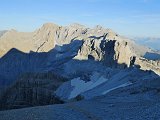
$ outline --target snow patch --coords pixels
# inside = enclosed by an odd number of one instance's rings
[[[98,78],[96,82],[95,80],[97,79],[90,80],[92,81],[86,82],[84,81],[79,78],[76,79],[71,81],[71,86],[75,87],[74,88],[72,92],[71,90],[71,93],[69,97],[69,99],[73,98],[82,93],[89,90],[94,88],[101,84],[102,84],[108,80],[108,79],[103,78],[105,77],[100,77],[99,80]]]
[[[112,91],[119,88],[128,86],[132,84],[131,82],[126,82],[128,83],[125,83],[116,87],[110,89],[105,91],[106,92],[101,93],[104,95],[110,92],[111,91]]]
[[[71,99],[82,93],[92,89],[106,82],[107,81],[109,80],[107,79],[102,76],[99,75],[101,74],[95,73],[91,76],[91,81],[85,82],[87,81],[81,80],[81,78],[80,77],[73,79],[70,81],[66,82],[59,87],[56,92],[56,95],[62,98],[63,99]]]

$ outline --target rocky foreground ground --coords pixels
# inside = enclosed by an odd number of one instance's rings
[[[152,91],[140,94],[133,93],[130,95],[126,95],[122,97],[123,92],[120,95],[116,94],[115,95],[116,91],[114,91],[107,95],[95,98],[91,100],[85,100],[78,102],[66,103],[68,104],[54,105],[44,106],[28,108],[13,110],[6,111],[2,111],[0,112],[1,120],[159,120],[160,118],[160,103],[159,99],[160,97],[159,93]],[[120,89],[123,90],[123,88]]]

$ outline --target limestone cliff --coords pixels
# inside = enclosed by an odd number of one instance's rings
[[[154,51],[150,49],[136,44],[132,41],[126,38],[121,36],[109,29],[106,29],[100,26],[96,26],[95,28],[87,28],[84,26],[77,24],[72,24],[68,26],[61,26],[54,24],[50,23],[46,23],[39,29],[33,32],[27,33],[22,32],[18,32],[15,30],[11,30],[4,33],[0,38],[0,55],[1,57],[7,53],[10,49],[15,48],[23,52],[28,53],[31,51],[36,52],[48,52],[58,46],[60,46],[55,49],[60,50],[61,46],[63,46],[67,44],[69,44],[73,41],[78,40],[83,41],[83,43],[74,59],[82,60],[93,59],[97,61],[104,61],[106,65],[113,67],[123,67],[128,67],[132,66],[136,62],[137,65],[140,65],[143,70],[150,70],[148,69],[155,71],[156,73],[160,73],[159,68],[160,70],[159,62],[159,58],[156,59],[158,60],[151,60],[154,62],[147,62],[144,66],[144,62],[148,59],[143,59],[146,53],[150,53],[154,54]],[[156,66],[152,64],[152,63],[156,64]],[[66,51],[68,51],[67,48]]]

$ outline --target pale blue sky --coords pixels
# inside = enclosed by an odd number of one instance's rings
[[[65,25],[73,23],[78,23],[86,25],[92,27],[99,24],[107,28],[111,28],[118,33],[129,36],[145,36],[160,37],[160,0],[0,0],[0,30],[11,29],[11,28],[16,29],[20,31],[32,31],[40,27],[43,23],[50,22],[56,23],[60,25]]]

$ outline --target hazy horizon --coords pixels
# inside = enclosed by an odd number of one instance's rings
[[[34,0],[36,1],[29,0],[25,1],[17,0],[2,0],[0,6],[0,30],[4,30],[15,29],[19,31],[25,31],[23,32],[33,31],[41,26],[45,23],[50,22],[55,23],[59,25],[66,25],[74,23],[79,23],[87,26],[88,27],[92,27],[97,25],[101,25],[105,27],[105,28],[109,28],[122,35],[126,36],[149,37],[160,37],[160,22],[159,24],[160,18],[160,9],[159,7],[160,1],[156,0],[137,0],[133,1],[129,0],[62,0],[58,1],[46,0]]]

